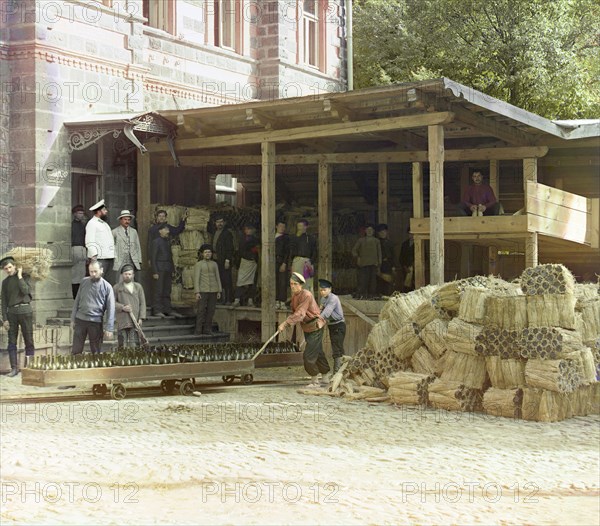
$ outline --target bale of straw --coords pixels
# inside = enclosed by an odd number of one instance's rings
[[[197,255],[197,249],[189,250],[184,250],[180,248],[178,252],[177,261],[177,265],[175,266],[182,267],[187,267],[191,266],[193,267],[198,260]],[[176,245],[172,245],[172,250]]]
[[[179,259],[181,251],[181,246],[176,244],[172,244],[174,245],[171,245],[171,250],[173,261],[173,263],[175,267],[180,266],[179,263]]]
[[[366,346],[372,349],[376,352],[381,352],[390,347],[390,343],[394,334],[394,330],[388,320],[384,320],[377,323],[371,330],[367,339]]]
[[[182,289],[181,300],[181,304],[187,306],[192,306],[196,303],[195,294],[193,289]]]
[[[411,358],[411,367],[414,372],[420,374],[427,375],[436,374],[436,361],[426,347],[420,346],[414,353]]]
[[[584,341],[596,339],[596,338],[600,337],[600,299],[596,297],[596,299],[578,302],[578,309],[575,315],[575,325],[576,329],[581,335]]]
[[[511,389],[501,389],[493,387],[487,390],[483,395],[483,408],[485,413],[490,415],[518,419],[522,418],[523,390],[519,388]]]
[[[415,327],[412,323],[407,322],[399,328],[389,342],[391,348],[396,357],[403,359],[409,359],[417,349],[423,345],[423,342],[416,332]]]
[[[431,300],[431,305],[437,310],[441,312],[446,313],[452,316],[458,312],[460,303],[460,292],[461,292],[458,281],[453,281],[442,285],[437,288],[432,295]]]
[[[541,327],[554,326],[569,329],[575,329],[575,309],[576,299],[574,294],[546,294],[542,295],[527,295],[527,322],[529,327]]]
[[[433,407],[447,410],[466,411],[474,411],[481,410],[482,406],[483,392],[478,389],[472,389],[459,382],[451,381],[446,381],[442,379],[438,379],[428,385],[429,401]]]
[[[486,312],[485,323],[495,326],[502,329],[515,330],[520,330],[527,327],[528,314],[527,305],[527,297],[523,295],[499,295],[491,294],[487,297],[485,306]]]
[[[444,369],[441,375],[441,380],[452,382],[459,382],[467,387],[477,389],[482,389],[486,381],[487,376],[485,358],[457,352],[450,350],[445,355]]]
[[[529,359],[525,367],[525,380],[528,387],[535,387],[561,393],[568,393],[573,391],[581,385],[582,379],[581,365],[575,360],[551,360]]]
[[[496,356],[489,356],[485,358],[486,362],[486,370],[492,386],[498,389],[512,389],[525,386],[525,369],[526,361],[518,359],[502,359]]]
[[[543,422],[556,422],[561,421],[572,416],[571,400],[568,394],[551,391],[542,389],[527,387],[523,389],[522,419]]]
[[[582,283],[575,283],[574,294],[577,300],[576,306],[576,310],[581,310],[581,305],[591,300],[597,300],[600,293],[600,289],[598,284],[590,283],[580,284]]]
[[[572,274],[564,265],[558,264],[543,264],[535,267],[526,268],[521,275],[520,280],[521,288],[526,295],[563,294],[573,294],[575,290],[575,280]]]
[[[409,372],[400,372],[389,377],[389,385],[388,394],[392,402],[397,404],[414,405],[419,405],[426,406],[428,403],[428,384],[434,381],[435,376],[431,375],[426,375]]]
[[[498,356],[504,359],[515,358],[521,358],[520,349],[521,331],[497,328],[493,326],[484,328],[476,340],[475,351],[478,355],[487,356]]]
[[[52,250],[40,247],[28,247],[16,246],[1,257],[12,257],[15,261],[15,266],[21,266],[24,274],[29,275],[30,279],[34,281],[42,281],[48,279],[50,275],[50,270],[54,257]]]
[[[581,335],[577,332],[555,327],[540,327],[538,328],[527,328],[520,332],[519,345],[520,354],[524,358],[557,359],[563,357],[568,357],[582,349],[582,342]]]
[[[454,318],[448,323],[446,336],[447,344],[447,348],[457,352],[474,355],[481,354],[481,353],[476,352],[477,337],[481,334],[483,327],[475,324],[468,323],[458,318]]]
[[[580,386],[580,387],[568,395],[571,405],[573,416],[587,416],[591,414],[595,414],[594,409],[594,384]]]
[[[434,308],[430,301],[425,301],[418,306],[416,310],[413,314],[410,319],[418,328],[419,330],[423,329],[426,325],[435,319],[439,318],[443,316],[439,311]]]
[[[194,267],[184,267],[182,271],[182,283],[183,289],[194,289]]]
[[[174,225],[178,225],[185,213],[187,207],[176,205],[165,205],[157,204],[154,208],[155,212],[158,210],[164,210],[167,214],[167,223]]]
[[[177,283],[178,284],[172,284],[171,291],[171,302],[175,304],[180,304],[182,300],[182,285]]]
[[[210,218],[210,212],[207,208],[201,207],[194,207],[192,208],[188,208],[188,217],[186,221],[186,230],[193,230],[206,231]]]
[[[447,342],[448,322],[444,320],[437,318],[428,323],[420,332],[420,336],[434,359],[437,359],[443,355],[447,348]]]
[[[461,296],[458,314],[458,318],[469,323],[482,324],[486,317],[486,299],[490,296],[491,291],[485,288],[479,287],[466,287]]]
[[[386,302],[381,311],[379,317],[380,320],[389,320],[396,329],[411,319],[418,307],[425,301],[429,301],[436,287],[429,285],[407,293],[394,295]]]
[[[581,352],[582,383],[585,385],[593,383],[596,381],[596,365],[593,353],[591,349],[586,347]]]
[[[201,245],[205,243],[205,235],[203,231],[197,230],[187,230],[187,229],[179,234],[179,242],[181,245],[183,250],[188,251],[195,251],[197,252]]]

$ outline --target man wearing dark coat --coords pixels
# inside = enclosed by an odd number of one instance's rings
[[[219,270],[219,275],[223,290],[223,294],[221,298],[222,303],[229,304],[233,302],[233,290],[232,269],[235,252],[235,245],[233,233],[228,229],[224,216],[217,216],[215,219],[215,231],[212,244],[213,250],[213,258],[216,262]]]
[[[179,318],[183,316],[174,311],[171,302],[172,274],[174,270],[174,266],[169,238],[170,232],[169,226],[165,222],[159,231],[159,237],[153,240],[151,245],[150,260],[152,272],[152,276],[155,281],[154,302],[153,300],[152,311],[153,315],[161,317],[173,316]]]

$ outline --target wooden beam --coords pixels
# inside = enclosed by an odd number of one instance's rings
[[[497,270],[498,248],[496,245],[490,245],[488,248],[488,275],[497,275]]]
[[[415,288],[420,288],[426,285],[425,278],[425,256],[424,243],[421,238],[414,237],[414,265],[413,270],[415,273]]]
[[[391,163],[428,162],[428,151],[414,150],[412,151],[331,153],[305,154],[285,154],[276,156],[277,165],[314,164],[321,162],[332,164],[370,164],[382,162]],[[512,160],[527,158],[543,157],[548,151],[548,147],[519,147],[445,150],[445,160],[449,162],[466,161]],[[182,166],[204,166],[213,164],[226,166],[261,165],[261,155],[232,155],[228,154],[214,155],[188,155],[184,153],[179,156]],[[173,165],[173,159],[170,155],[153,155],[153,165]]]
[[[376,325],[376,322],[370,318],[365,314],[353,305],[346,300],[340,297],[340,301],[342,304],[344,309],[347,309],[355,314],[360,318],[372,326]]]
[[[137,217],[138,231],[142,253],[142,263],[144,268],[149,258],[149,254],[147,253],[148,243],[148,230],[152,220],[151,201],[151,162],[150,153],[143,154],[137,149],[137,208],[136,213]]]
[[[378,163],[378,221],[380,223],[388,223],[388,167],[387,163]]]
[[[504,216],[462,217],[448,217],[444,218],[444,233],[446,236],[451,235],[474,235],[489,234],[496,237],[500,234],[505,234],[510,237],[522,237],[528,232],[527,219],[527,215],[507,215]],[[430,218],[413,218],[410,223],[411,231],[416,235],[428,237],[430,232]]]
[[[529,189],[528,183],[537,183],[537,159],[533,158],[523,158],[523,178],[524,198],[525,208],[527,205],[527,201]],[[524,211],[527,211],[526,207]]]
[[[262,143],[261,148],[262,155],[261,190],[261,237],[262,241],[261,260],[261,341],[267,341],[276,330],[275,291],[276,276],[275,259],[275,241],[274,237],[276,204],[275,199],[276,170],[275,157],[275,143]]]
[[[444,131],[442,125],[428,126],[430,182],[430,282],[436,286],[444,283],[444,182]]]
[[[256,125],[264,127],[266,131],[274,128],[275,121],[271,118],[256,110],[249,108],[246,111],[246,121],[253,122],[251,123]]]
[[[530,144],[535,137],[527,134],[516,128],[496,121],[491,118],[483,116],[477,113],[472,112],[458,104],[451,104],[452,111],[456,114],[456,119],[462,122],[470,125],[476,128],[481,132],[485,133],[498,138],[510,144],[525,146]]]
[[[591,247],[596,249],[600,248],[600,198],[590,198],[591,204],[591,210],[590,239]]]
[[[525,268],[538,266],[538,232],[530,232],[526,238],[525,249]]]
[[[412,165],[412,183],[413,205],[413,217],[418,218],[424,217],[423,188],[423,164],[420,162],[414,162]]]
[[[318,278],[331,280],[332,276],[332,175],[332,166],[321,162],[318,167],[318,230],[319,234],[318,239]]]
[[[428,113],[428,114],[393,117],[363,121],[305,126],[287,129],[233,134],[201,138],[183,139],[175,142],[176,152],[181,152],[199,149],[203,149],[269,142],[291,142],[306,139],[314,139],[324,137],[334,137],[364,133],[375,133],[383,131],[445,124],[452,121],[454,117],[451,112]],[[148,144],[148,151],[157,152],[164,152],[169,151],[165,140],[161,142]]]
[[[489,160],[489,184],[493,191],[496,197],[497,201],[500,201],[499,191],[498,184],[498,173],[499,165],[498,160]]]

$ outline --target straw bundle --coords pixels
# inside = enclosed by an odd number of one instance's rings
[[[532,359],[527,361],[525,368],[525,379],[527,386],[540,388],[561,393],[566,393],[574,391],[581,383],[582,379],[581,363],[575,360],[548,360]]]
[[[366,347],[373,349],[376,352],[381,352],[389,347],[392,340],[392,336],[394,332],[393,328],[387,320],[385,320],[377,323],[370,332],[366,342]]]
[[[447,333],[446,337],[447,343],[447,348],[457,352],[474,355],[478,354],[475,349],[478,338],[483,329],[481,326],[468,323],[458,318],[454,318],[449,323],[447,327]]]
[[[451,315],[458,313],[460,302],[460,290],[458,281],[454,281],[442,285],[432,294],[431,301],[432,306],[438,311],[447,313]]]
[[[398,329],[404,323],[408,321],[412,317],[419,306],[424,302],[430,300],[435,287],[430,285],[408,293],[395,295],[385,304],[380,314],[380,320],[388,320]]]
[[[513,389],[500,389],[492,387],[485,392],[483,396],[483,408],[485,413],[496,416],[519,419],[522,417],[523,390],[519,388]]]
[[[24,247],[18,246],[6,253],[1,257],[12,257],[15,261],[15,266],[21,266],[24,274],[29,275],[30,279],[36,281],[42,281],[48,279],[50,274],[50,270],[54,256],[52,250],[46,248],[34,247]]]
[[[194,250],[196,253],[202,244],[205,243],[205,235],[203,231],[197,230],[187,230],[187,229],[179,234],[179,241],[181,245],[183,250],[190,251]]]
[[[396,356],[401,359],[409,359],[413,354],[423,343],[420,337],[418,336],[412,323],[408,322],[401,326],[391,339],[390,346]]]
[[[590,348],[584,348],[581,352],[582,383],[584,385],[596,382],[596,365],[593,352]]]
[[[486,316],[486,300],[491,294],[490,290],[479,287],[466,287],[461,298],[459,307],[458,316],[461,320],[471,323],[483,323]]]
[[[471,389],[459,382],[453,381],[447,381],[439,379],[428,385],[429,401],[433,407],[441,409],[463,411],[473,411],[480,410],[482,406],[482,391],[477,389]]]
[[[155,211],[160,210],[166,211],[167,215],[167,223],[173,225],[178,225],[185,213],[186,208],[184,206],[172,205],[162,205],[158,204],[154,207]]]
[[[569,395],[541,389],[536,389],[524,388],[523,407],[522,413],[524,419],[545,422],[557,422],[573,416],[571,401]]]
[[[411,358],[411,367],[414,372],[419,374],[428,375],[435,374],[436,370],[436,361],[426,347],[422,346],[417,349],[414,353]]]
[[[435,376],[408,372],[399,372],[389,377],[389,385],[388,394],[392,402],[403,405],[419,405],[426,406],[428,403],[428,385],[435,380]]]
[[[498,356],[504,359],[515,358],[519,358],[521,355],[520,343],[521,339],[521,331],[504,329],[500,329],[495,327],[484,327],[476,342],[475,350],[478,355],[487,356]]]
[[[172,284],[171,291],[171,302],[175,304],[180,304],[182,300],[182,288],[183,288],[181,284],[177,283],[178,284]]]
[[[182,271],[182,285],[184,289],[194,289],[194,267],[184,267]]]
[[[181,245],[177,245],[173,244],[175,245],[171,245],[171,250],[173,261],[173,263],[175,267],[180,266],[179,263],[179,259],[181,251]]]
[[[486,323],[496,326],[503,329],[518,330],[527,327],[528,313],[527,297],[522,295],[514,295],[510,296],[502,295],[490,295],[486,301]]]
[[[193,208],[188,208],[188,217],[186,223],[186,230],[193,230],[206,231],[210,218],[210,212],[208,209],[201,207],[195,207]]]
[[[527,305],[528,327],[534,327],[555,326],[570,329],[575,329],[575,309],[576,299],[573,294],[547,294],[543,295],[531,295],[527,296]]]
[[[374,397],[378,397],[385,394],[385,389],[375,387],[367,386],[359,386],[354,388],[354,392],[345,395],[344,397],[348,400],[358,400],[370,398]]]
[[[522,357],[527,358],[555,359],[563,357],[569,357],[572,353],[580,350],[582,346],[582,342],[580,334],[574,331],[553,327],[542,327],[540,328],[528,328],[521,331],[519,342],[519,348]]]
[[[181,304],[189,306],[193,306],[196,302],[195,294],[193,290],[194,289],[182,289],[181,298]]]
[[[525,367],[526,363],[524,360],[512,359],[502,359],[496,356],[489,356],[485,358],[486,364],[486,370],[491,383],[494,388],[505,390],[525,386]]]
[[[447,342],[448,322],[440,319],[435,319],[424,327],[420,333],[421,338],[427,347],[433,358],[438,359],[443,355],[447,348]]]
[[[179,249],[177,259],[177,264],[174,266],[183,267],[188,267],[192,266],[193,267],[198,260],[197,255],[197,250],[185,250]],[[173,248],[177,245],[171,247],[173,253]]]
[[[425,301],[418,306],[416,310],[410,318],[410,319],[420,330],[433,320],[440,317],[442,314],[437,310],[433,306],[430,301]]]
[[[448,350],[445,356],[444,369],[441,375],[442,381],[459,382],[470,388],[478,389],[482,389],[486,381],[486,367],[485,358]]]
[[[526,295],[565,294],[573,294],[575,289],[575,280],[572,274],[564,265],[558,264],[544,264],[534,267],[526,268],[521,275],[520,280],[521,288]]]
[[[580,310],[581,304],[591,300],[595,300],[599,298],[600,290],[598,284],[590,283],[581,284],[576,282],[574,290],[574,294],[577,300],[576,307],[577,310]]]
[[[592,340],[600,336],[600,299],[596,299],[583,302],[578,302],[578,312],[575,313],[576,319],[575,324],[576,330],[581,334],[583,341]]]
[[[574,416],[585,416],[597,413],[594,409],[594,389],[597,382],[594,384],[590,384],[581,386],[577,389],[568,395],[573,415]]]

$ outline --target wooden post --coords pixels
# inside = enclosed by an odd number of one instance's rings
[[[388,223],[388,167],[387,163],[379,163],[378,166],[378,223]]]
[[[488,275],[497,275],[497,268],[498,248],[495,244],[488,247]]]
[[[439,285],[444,283],[444,263],[445,259],[444,250],[444,180],[443,176],[444,164],[444,130],[442,125],[428,126],[428,151],[430,171],[430,280],[431,284]]]
[[[319,212],[318,217],[318,276],[315,278],[328,279],[332,279],[332,177],[332,166],[326,163],[319,163],[318,168],[318,208]]]
[[[497,201],[499,202],[500,200],[498,182],[498,173],[499,161],[494,159],[489,161],[489,184],[493,191]]]
[[[137,208],[136,212],[137,218],[138,232],[142,253],[142,264],[144,268],[149,258],[149,254],[147,253],[148,241],[148,230],[152,222],[151,201],[151,182],[150,153],[143,154],[137,149]]]
[[[267,341],[276,330],[277,321],[275,307],[276,278],[275,257],[275,216],[276,204],[275,200],[276,168],[275,161],[276,147],[275,143],[263,142],[261,146],[262,159],[261,180],[261,241],[262,247],[261,256],[261,337],[263,342]]]
[[[526,268],[537,266],[538,262],[538,236],[537,232],[529,232],[526,238],[525,245],[525,262]],[[537,158],[527,158],[523,160],[523,176],[524,198],[525,208],[527,207],[528,195],[527,182],[537,182]]]
[[[413,201],[413,218],[424,218],[423,193],[423,162],[412,162],[412,179]],[[415,258],[414,262],[415,282],[415,288],[419,288],[425,286],[425,262],[424,245],[422,239],[415,237],[414,242]]]

